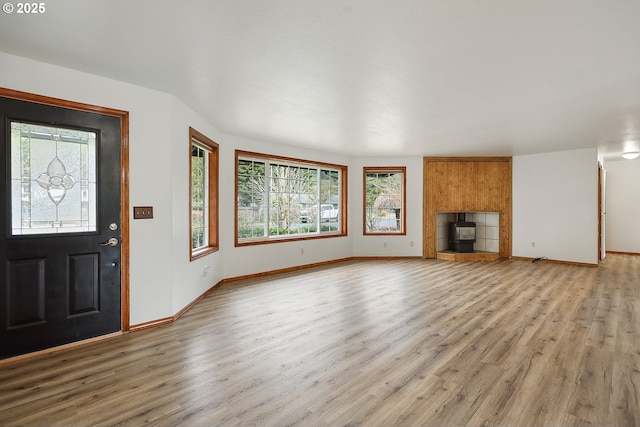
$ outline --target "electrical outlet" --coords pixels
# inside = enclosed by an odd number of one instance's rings
[[[536,243],[535,242],[531,242],[531,246],[534,247],[535,247]]]
[[[300,255],[304,255],[304,248],[300,248]]]
[[[387,246],[387,242],[383,242],[383,248],[386,248]]]
[[[203,269],[201,277],[208,277],[211,273],[211,267],[209,266],[205,266]]]
[[[410,241],[409,244],[410,247],[414,247],[414,241]]]

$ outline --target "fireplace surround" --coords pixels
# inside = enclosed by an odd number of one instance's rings
[[[476,222],[476,242],[474,246],[475,254],[463,254],[451,253],[461,258],[467,257],[472,258],[481,253],[497,254],[501,257],[507,258],[511,256],[512,226],[512,159],[508,157],[425,157],[423,163],[423,209],[424,226],[423,231],[423,257],[428,258],[437,258],[440,253],[448,252],[448,222],[455,220],[454,214],[458,212],[467,212],[467,220]],[[483,225],[481,219],[475,218],[478,213],[487,219],[487,224]],[[440,217],[446,217],[444,224],[438,223]],[[488,224],[490,217],[495,218],[495,224]]]
[[[475,223],[475,243],[473,243],[473,251],[475,254],[482,253],[499,253],[500,249],[500,237],[501,233],[500,220],[501,215],[497,212],[488,211],[484,212],[472,211],[474,212],[465,212],[465,217],[466,221]],[[458,221],[458,212],[440,212],[436,214],[436,245],[438,253],[448,252],[457,253],[449,249],[449,223]],[[460,253],[467,256],[470,253]]]

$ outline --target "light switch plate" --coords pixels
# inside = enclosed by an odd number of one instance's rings
[[[153,218],[153,207],[151,206],[138,206],[133,208],[133,214],[134,212],[133,218],[136,219],[149,219]]]

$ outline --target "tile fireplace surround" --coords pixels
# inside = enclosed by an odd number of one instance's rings
[[[476,223],[476,241],[474,244],[474,251],[479,251],[495,253],[499,253],[500,220],[498,212],[470,212],[466,214],[466,221]],[[448,250],[448,223],[457,219],[457,213],[436,213],[436,248],[438,252]]]

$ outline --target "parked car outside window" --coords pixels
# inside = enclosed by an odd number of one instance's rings
[[[326,222],[338,219],[339,210],[329,203],[326,204],[320,204],[320,218],[321,222]],[[300,215],[300,219],[301,223],[314,222],[317,220],[317,206],[315,205],[309,208],[309,209],[301,211]]]

